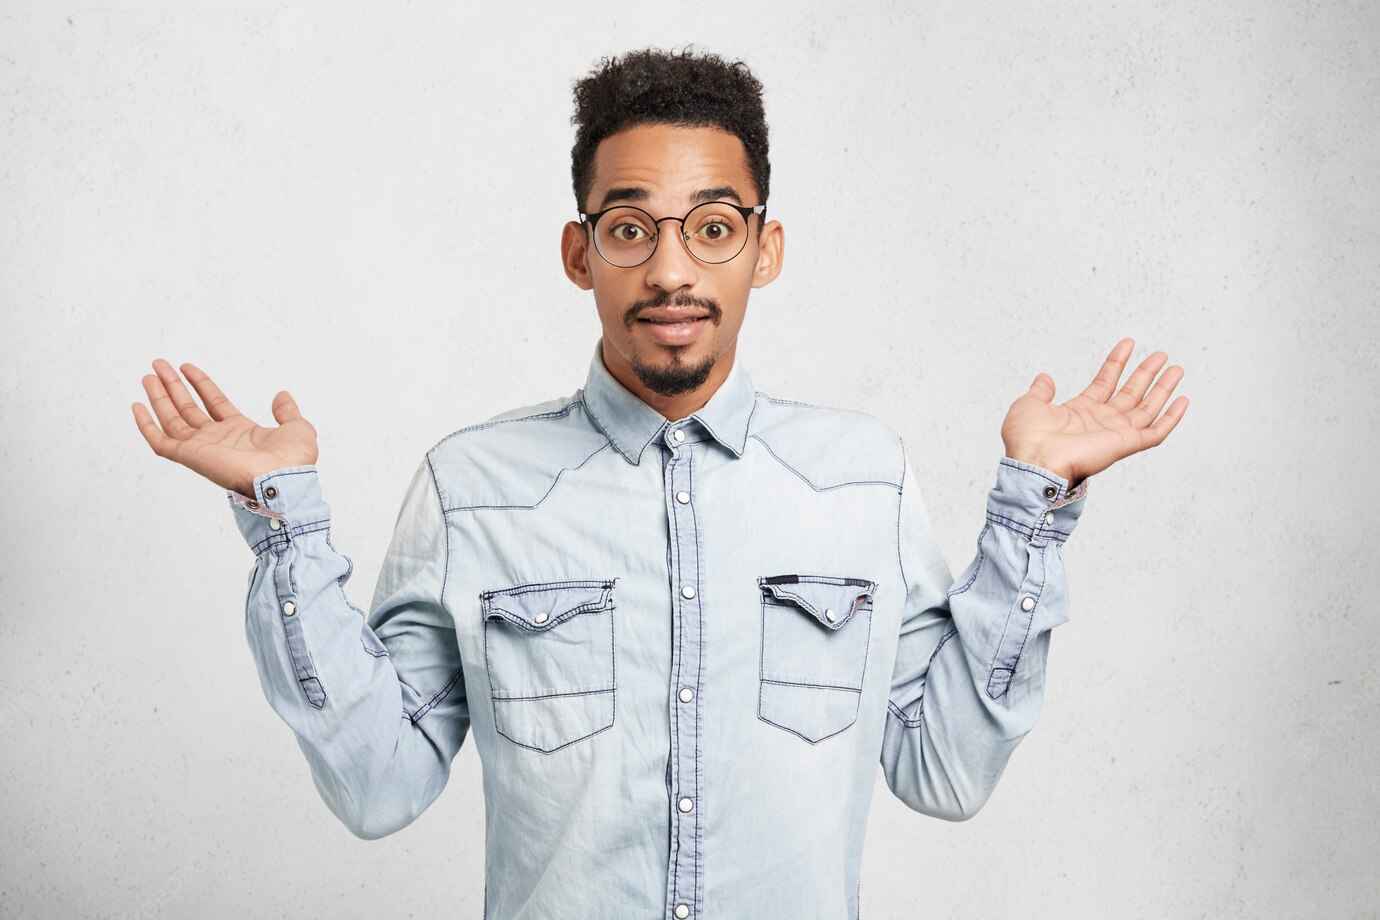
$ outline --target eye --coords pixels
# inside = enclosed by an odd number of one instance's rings
[[[700,232],[708,241],[713,242],[721,241],[733,231],[732,225],[720,219],[713,219],[705,224],[700,228]]]
[[[635,224],[626,222],[616,224],[612,227],[610,233],[613,238],[620,242],[635,242],[639,240],[644,232],[643,229]]]

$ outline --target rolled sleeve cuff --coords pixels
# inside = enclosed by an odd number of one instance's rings
[[[1067,480],[1047,469],[1008,457],[1003,457],[999,463],[996,484],[988,497],[987,520],[1017,532],[1029,539],[1062,543],[1070,536],[1084,508],[1090,477],[1085,479],[1075,488],[1069,489]]]
[[[226,495],[235,517],[236,523],[247,544],[257,554],[274,545],[284,543],[299,535],[327,528],[329,524],[329,509],[322,499],[317,467],[313,464],[278,469],[260,475],[253,480],[253,497],[228,489]]]

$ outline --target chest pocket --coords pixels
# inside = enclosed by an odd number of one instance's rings
[[[857,719],[868,653],[872,608],[876,583],[865,578],[794,574],[758,577],[761,594],[761,649],[759,689],[759,718],[813,743],[849,728]]]
[[[526,584],[480,593],[484,622],[484,643],[496,732],[518,745],[548,754],[611,727],[615,719],[614,580],[590,579]]]

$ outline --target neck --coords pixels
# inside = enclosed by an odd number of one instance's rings
[[[608,344],[607,339],[602,339],[601,356],[605,367],[618,382],[644,402],[670,421],[679,421],[703,407],[727,378],[732,369],[736,347],[736,340],[715,360],[704,383],[696,389],[671,396],[664,395],[648,388],[640,379],[630,363]]]

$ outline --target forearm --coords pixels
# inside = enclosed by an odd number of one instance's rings
[[[463,735],[460,719],[427,717],[453,691],[460,675],[452,657],[433,655],[408,672],[412,685],[437,688],[433,695],[423,700],[400,677],[387,647],[344,592],[353,565],[331,545],[329,510],[321,499],[314,469],[291,468],[266,474],[255,481],[257,509],[231,498],[237,517],[256,552],[246,603],[246,632],[267,700],[295,735],[309,763],[316,786],[329,807],[357,836],[373,838],[408,825],[439,793],[447,780],[450,761]],[[382,600],[394,606],[411,601],[404,590]]]
[[[881,758],[890,787],[909,807],[924,813],[958,821],[970,817],[986,803],[1016,746],[1035,724],[1042,702],[1051,629],[1069,618],[1067,582],[1059,550],[1081,508],[1059,488],[1047,499],[1040,473],[1005,462],[991,496],[975,556],[953,584],[943,588],[948,568],[923,554],[905,561],[916,580],[910,584],[912,609],[921,610],[903,625]]]

